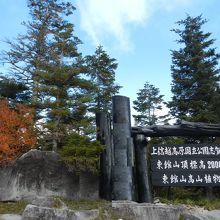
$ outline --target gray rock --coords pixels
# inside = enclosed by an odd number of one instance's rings
[[[94,199],[98,198],[98,178],[99,177],[87,172],[83,172],[78,175],[75,173],[68,170],[65,164],[57,153],[49,151],[45,151],[31,150],[23,155],[10,166],[0,168],[0,201],[14,200],[18,200],[25,199],[31,201],[37,196],[60,196],[67,197],[73,199]]]
[[[153,202],[154,204],[159,203],[160,203],[160,202],[159,198],[155,198]]]
[[[184,214],[181,216],[183,220],[211,220],[209,219],[203,215],[202,215],[198,213],[189,213],[191,214],[187,213],[189,214]]]
[[[58,209],[45,207],[41,207],[33,205],[27,205],[27,206],[24,211],[22,216],[22,220],[92,220],[96,219],[99,215],[99,211],[97,210],[81,211],[77,211],[65,209]]]
[[[20,215],[10,214],[3,214],[1,215],[0,213],[0,220],[21,220],[21,216]]]
[[[182,219],[187,220],[220,220],[220,210],[214,210],[210,211],[198,209],[193,209],[189,211],[189,212],[182,215]]]
[[[210,211],[206,214],[208,218],[209,217],[211,219],[216,220],[220,220],[220,210],[213,210],[211,211]]]
[[[141,203],[141,204],[133,202],[123,201],[119,201],[115,202],[115,200],[112,204],[112,205],[114,212],[118,215],[123,219],[142,220],[178,220],[181,214],[185,210],[185,206],[179,206],[167,205],[159,204]]]
[[[180,220],[178,219],[187,220],[220,220],[220,210],[215,210],[211,211],[205,210],[202,208],[192,207],[181,205],[170,205],[159,203],[155,204],[143,203],[139,204],[134,202],[124,201],[114,201],[113,200],[112,205],[113,210],[117,216],[118,216],[122,219],[130,220]]]

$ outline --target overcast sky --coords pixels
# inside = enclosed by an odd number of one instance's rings
[[[171,76],[170,71],[171,59],[170,50],[179,48],[175,41],[177,37],[170,29],[177,27],[175,22],[185,18],[187,14],[194,16],[202,15],[209,21],[202,30],[212,33],[212,38],[216,38],[215,46],[220,53],[220,0],[79,0],[71,1],[77,9],[71,20],[75,26],[75,34],[85,43],[79,48],[85,54],[92,54],[98,44],[103,45],[105,50],[110,54],[110,56],[116,58],[119,64],[116,74],[116,80],[122,87],[120,94],[130,97],[132,102],[136,97],[136,94],[143,86],[146,81],[160,89],[161,94],[165,95],[165,100],[170,100],[172,95],[170,91]],[[21,22],[28,19],[28,11],[26,5],[26,0],[0,0],[0,39],[2,40],[7,37],[11,39],[21,32],[26,30],[21,26]],[[5,49],[5,46],[1,41],[0,46],[0,50]]]

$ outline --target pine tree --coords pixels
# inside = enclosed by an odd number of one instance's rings
[[[41,75],[45,73],[43,68],[49,61],[48,51],[50,53],[52,48],[50,48],[47,42],[53,39],[54,33],[54,28],[55,24],[61,21],[60,14],[64,12],[66,6],[62,4],[58,4],[57,1],[51,0],[46,1],[38,0],[29,0],[27,1],[31,19],[31,21],[23,22],[23,24],[27,30],[26,34],[18,35],[15,41],[7,40],[6,42],[11,49],[8,51],[4,51],[3,56],[3,61],[10,64],[10,68],[9,77],[16,79],[16,81],[24,83],[29,86],[32,96],[31,102],[32,106],[37,107],[40,103],[41,95],[39,90],[40,82]]]
[[[163,99],[163,95],[160,95],[160,93],[159,89],[152,85],[147,82],[144,84],[144,88],[139,90],[137,94],[137,99],[133,102],[134,106],[133,107],[139,114],[133,116],[135,120],[135,122],[138,126],[142,126],[153,125],[161,121],[162,117],[164,119],[165,116],[159,116],[156,114],[158,110],[162,110]]]
[[[177,118],[191,121],[212,122],[218,121],[218,117],[216,113],[215,100],[217,96],[219,97],[217,92],[219,88],[218,81],[219,83],[219,77],[218,60],[220,56],[213,47],[214,40],[210,38],[211,33],[205,33],[202,31],[202,27],[206,22],[201,15],[197,17],[192,17],[187,15],[186,19],[176,22],[180,26],[184,28],[180,29],[173,29],[172,31],[177,34],[180,38],[177,42],[183,46],[176,50],[172,50],[172,64],[171,68],[172,76],[172,86],[171,90],[173,94],[172,101],[168,104],[171,110],[171,114]]]
[[[36,121],[40,118],[45,118],[46,123],[42,126],[47,129],[47,138],[49,138],[54,150],[61,145],[61,141],[66,134],[70,131],[76,129],[82,132],[89,123],[87,116],[87,102],[91,100],[85,95],[87,90],[91,88],[91,84],[84,76],[87,72],[83,63],[83,59],[77,48],[81,42],[79,38],[74,35],[74,25],[68,22],[67,18],[72,14],[75,9],[70,2],[66,2],[59,0],[28,0],[28,5],[31,17],[31,21],[24,23],[27,29],[27,33],[23,35],[19,35],[15,42],[7,41],[11,49],[4,53],[4,61],[9,63],[11,68],[10,77],[15,78],[17,82],[25,83],[29,88],[31,95],[31,99],[30,103],[36,110]],[[76,115],[80,112],[79,119]],[[80,120],[84,117],[84,121]]]
[[[15,80],[4,78],[6,77],[2,77],[2,78],[0,81],[0,96],[8,99],[8,101],[19,102],[20,102],[24,103],[29,102],[30,98],[29,90],[27,86],[22,83],[16,82]]]
[[[86,61],[88,66],[89,75],[91,76],[91,80],[94,86],[93,91],[92,93],[94,102],[91,104],[94,106],[92,111],[95,112],[102,111],[109,112],[111,109],[112,96],[119,92],[120,86],[115,83],[115,72],[117,68],[118,64],[117,65],[116,59],[110,57],[107,53],[103,48],[102,46],[98,46],[94,54],[86,57]]]

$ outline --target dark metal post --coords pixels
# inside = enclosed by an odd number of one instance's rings
[[[113,200],[132,200],[133,179],[132,164],[132,155],[131,150],[131,146],[128,146],[129,139],[131,138],[131,132],[130,109],[130,102],[128,97],[120,96],[113,96],[113,133],[114,153],[114,157],[113,176]]]
[[[106,113],[100,112],[96,114],[96,122],[97,138],[101,143],[101,144],[105,145],[105,148],[101,155],[100,162],[100,179],[99,186],[100,184],[99,190],[100,198],[111,200],[111,170],[112,158],[111,160],[112,154],[112,149],[111,134],[110,117]]]
[[[152,195],[149,180],[148,172],[147,153],[147,143],[146,139],[144,135],[135,135],[134,140],[135,149],[136,169],[137,186],[138,196],[138,202],[146,202],[151,203],[152,201]]]

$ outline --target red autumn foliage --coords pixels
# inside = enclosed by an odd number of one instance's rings
[[[14,108],[10,108],[6,100],[1,99],[0,102],[0,163],[8,162],[15,159],[19,156],[31,149],[36,143],[36,139],[33,130],[33,117],[31,111],[31,109],[20,104],[17,104]]]

